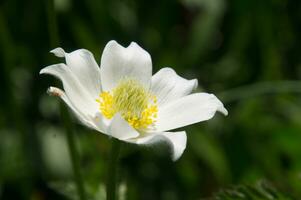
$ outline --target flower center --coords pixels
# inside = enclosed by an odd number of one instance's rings
[[[120,81],[118,85],[110,92],[106,91],[102,92],[96,100],[99,104],[99,108],[101,112],[107,119],[111,119],[115,114],[119,112],[124,119],[134,128],[139,130],[143,130],[149,128],[155,121],[157,117],[158,108],[157,107],[157,98],[153,95],[138,81],[134,79],[129,79],[127,78]]]

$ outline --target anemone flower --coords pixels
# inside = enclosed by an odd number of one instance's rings
[[[217,111],[227,115],[227,111],[221,102],[215,95],[206,93],[192,93],[197,87],[198,83],[196,79],[188,80],[181,77],[171,68],[163,68],[152,76],[152,62],[150,54],[143,49],[137,44],[133,42],[126,48],[120,45],[115,41],[109,41],[105,47],[102,54],[100,66],[96,62],[91,52],[84,49],[80,49],[67,54],[62,48],[56,48],[50,52],[59,57],[65,57],[66,64],[62,63],[48,66],[41,70],[39,74],[50,74],[62,80],[64,91],[55,87],[50,87],[48,91],[51,94],[60,97],[70,108],[81,122],[87,126],[109,136],[125,142],[143,145],[150,145],[159,142],[166,142],[170,147],[173,160],[177,160],[182,154],[186,147],[187,137],[185,131],[169,132],[172,130],[199,122],[211,119]]]

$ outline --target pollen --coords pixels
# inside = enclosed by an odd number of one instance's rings
[[[151,94],[149,90],[144,87],[140,82],[134,79],[122,79],[118,84],[112,91],[106,91],[102,92],[96,100],[99,104],[99,109],[103,116],[108,119],[112,119],[116,113],[120,113],[123,118],[135,129],[140,130],[150,129],[156,120],[158,111],[157,100],[155,96]]]

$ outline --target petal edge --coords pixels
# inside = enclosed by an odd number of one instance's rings
[[[185,131],[182,131],[178,132],[168,132],[152,133],[144,137],[139,138],[131,140],[129,142],[141,145],[144,145],[149,146],[163,142],[163,143],[167,143],[170,147],[172,160],[175,161],[179,159],[183,153],[186,148],[187,140],[187,136]]]

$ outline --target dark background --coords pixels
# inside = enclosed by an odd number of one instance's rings
[[[256,185],[265,180],[280,192],[301,200],[301,84],[299,80],[301,76],[301,0],[189,0],[167,1],[155,0],[151,1],[85,0],[55,0],[55,13],[51,12],[51,0],[1,0],[0,8],[0,199],[29,199],[33,200],[56,199],[73,199],[76,194],[72,177],[72,170],[65,133],[59,111],[59,99],[47,96],[46,91],[49,85],[61,85],[52,76],[39,76],[39,71],[45,66],[64,61],[51,55],[49,51],[58,46],[62,47],[68,52],[81,48],[90,49],[98,62],[105,44],[113,38],[126,47],[133,40],[149,52],[152,56],[154,73],[163,67],[172,67],[182,76],[188,79],[197,78],[200,86],[199,90],[216,94],[224,103],[229,112],[228,118],[218,114],[212,120],[184,128],[188,134],[188,144],[183,156],[175,163],[171,161],[167,148],[163,146],[148,148],[124,144],[122,150],[119,173],[122,197],[129,199],[160,199],[169,200],[211,198],[220,190],[243,185]],[[76,143],[80,156],[80,164],[87,193],[91,199],[103,199],[107,157],[110,145],[108,137],[85,128],[72,119],[76,128]],[[57,21],[52,21],[54,13]]]

